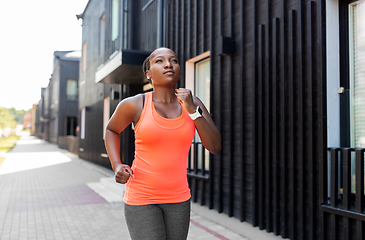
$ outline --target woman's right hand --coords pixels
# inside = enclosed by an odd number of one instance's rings
[[[115,170],[115,179],[117,183],[123,184],[127,183],[130,176],[134,177],[132,169],[127,165],[123,164],[120,164]]]

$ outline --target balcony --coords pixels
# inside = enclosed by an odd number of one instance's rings
[[[123,49],[114,52],[105,63],[99,66],[95,74],[95,83],[104,83],[127,84],[142,84],[148,81],[147,80],[144,75],[142,68],[143,61],[149,56],[149,52],[127,49]]]

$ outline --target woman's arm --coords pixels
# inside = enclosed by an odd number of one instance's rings
[[[127,182],[130,176],[134,177],[131,169],[128,165],[122,164],[120,158],[120,139],[119,135],[128,125],[134,121],[138,121],[142,107],[142,101],[140,101],[141,96],[138,95],[133,97],[127,98],[121,101],[118,105],[112,116],[109,121],[106,127],[105,140],[105,144],[106,148],[113,170],[115,174],[116,181],[123,184]]]
[[[202,109],[203,113],[202,116],[194,120],[194,123],[199,134],[199,136],[205,148],[212,153],[215,154],[219,153],[221,150],[221,136],[204,104],[202,103],[200,99],[192,95],[189,89],[180,88],[176,90],[177,94],[176,95],[181,105],[191,114],[195,112],[198,105]]]

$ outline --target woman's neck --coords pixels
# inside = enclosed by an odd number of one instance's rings
[[[177,100],[175,93],[175,88],[155,88],[152,95],[152,100],[155,102],[164,103],[166,104],[171,103]]]

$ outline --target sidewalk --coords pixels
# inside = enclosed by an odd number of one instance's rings
[[[59,148],[55,145],[28,135],[23,135],[11,152],[7,153],[5,161],[0,166],[0,239],[26,239],[30,240],[55,239],[130,239],[124,218],[123,207],[123,202],[112,196],[108,197],[99,192],[108,191],[97,187],[102,179],[113,179],[113,172],[107,169],[81,159],[75,155]],[[215,212],[197,204],[192,204],[191,221],[188,240],[194,240],[205,239],[209,240],[220,239],[283,239],[257,229],[246,223],[242,223],[237,220]],[[227,223],[232,227],[223,227],[219,222]],[[239,229],[245,229],[245,234],[241,233]],[[219,216],[215,221],[209,220]]]

